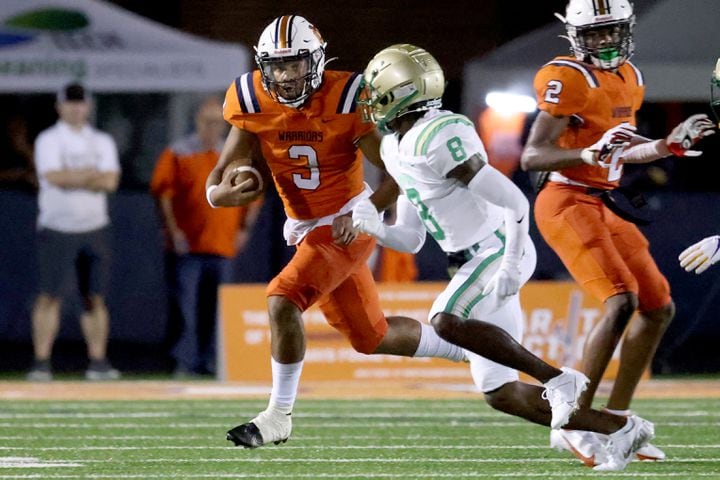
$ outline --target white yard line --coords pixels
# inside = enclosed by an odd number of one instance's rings
[[[441,447],[434,445],[419,445],[415,444],[401,445],[344,445],[340,446],[314,445],[305,443],[301,445],[283,445],[282,450],[302,450],[310,448],[320,451],[351,450],[436,450],[440,448],[444,450],[529,450],[533,449],[544,450],[549,450],[549,446],[541,445],[480,445],[476,446],[468,445],[445,445]],[[203,446],[193,445],[166,445],[154,446],[150,445],[140,446],[89,446],[85,445],[81,446],[81,451],[98,451],[169,450],[217,450],[222,451],[235,448],[229,445],[207,445]],[[66,446],[42,447],[32,446],[22,447],[14,446],[10,447],[0,446],[0,451],[20,451],[24,450],[41,451],[65,451],[78,452],[78,446]],[[682,448],[709,449],[720,449],[720,445],[672,445],[662,444],[663,449]],[[303,438],[292,439],[296,441],[303,441]]]
[[[81,463],[75,463],[75,461],[51,460],[44,460],[34,457],[0,457],[0,469],[5,468],[44,468],[67,467],[80,467],[85,466]]]
[[[73,440],[78,441],[131,441],[146,440],[167,441],[184,440],[182,441],[199,440],[218,441],[218,435],[125,435],[121,436],[109,435],[79,435],[53,435],[53,441]],[[414,444],[410,445],[380,446],[371,445],[359,446],[328,446],[321,442],[318,446],[312,445],[312,448],[407,448],[439,448],[435,446],[430,446]],[[292,438],[293,442],[304,442],[303,446],[282,445],[282,449],[297,448],[307,448],[312,441],[324,442],[328,441],[328,436],[307,436],[294,434]],[[662,443],[663,448],[720,449],[720,444],[672,444]],[[480,437],[476,435],[459,435],[433,435],[434,440],[476,441]],[[515,445],[513,446],[480,446],[463,448],[494,449],[506,448],[511,449],[548,449],[549,447],[542,445]],[[41,435],[11,435],[9,436],[0,436],[0,441],[9,440],[23,440],[28,441],[47,440],[47,436]],[[379,435],[340,435],[332,438],[345,441],[377,440]],[[428,437],[422,435],[397,435],[387,436],[383,435],[383,440],[394,441],[423,440]],[[145,446],[141,448],[203,448],[205,447],[177,446]],[[44,449],[63,448],[65,447],[39,447],[33,446],[28,448],[40,450]],[[23,447],[4,447],[0,445],[0,449],[23,449]],[[121,449],[126,447],[110,447]],[[94,447],[82,447],[85,449]]]
[[[373,429],[389,427],[401,428],[426,427],[433,424],[426,422],[407,422],[403,421],[391,422],[314,422],[299,416],[293,424],[308,429],[312,428],[364,429]],[[159,423],[107,423],[102,428],[109,429],[115,428],[120,429],[155,429],[159,427],[171,429],[218,428],[224,428],[232,425],[232,418],[222,422],[203,422],[187,423],[181,422]],[[53,428],[100,428],[97,423],[50,423],[42,422],[26,423],[0,422],[0,428],[24,429]],[[482,421],[475,418],[460,422],[451,421],[444,426],[448,427],[470,427],[475,428],[492,427],[523,428],[528,427],[528,423],[508,417],[508,421],[500,422]],[[655,422],[656,429],[664,427],[720,427],[720,422],[709,422],[699,421],[697,422]],[[438,425],[442,424],[438,421]]]
[[[590,469],[585,469],[581,471],[575,471],[571,474],[550,474],[546,472],[530,473],[498,473],[492,474],[484,472],[444,473],[433,472],[432,478],[471,478],[475,479],[498,478],[585,478],[599,478],[597,473]],[[174,478],[164,474],[84,474],[80,475],[52,474],[48,475],[40,474],[0,475],[0,479],[124,479],[161,479]],[[237,479],[248,478],[287,479],[287,473],[266,474],[248,473],[205,473],[201,474],[183,474],[181,478],[208,478],[212,479],[227,478]],[[613,476],[618,478],[688,478],[688,472],[648,473],[641,473],[621,472],[621,477]],[[316,479],[320,478],[341,479],[368,479],[368,473],[349,474],[321,474],[302,474],[294,473],[292,479],[303,478]],[[398,478],[411,480],[415,479],[424,480],[428,478],[427,474],[389,473],[373,473],[371,478]],[[719,474],[710,472],[705,473],[693,472],[693,478],[699,478],[708,477],[717,478]]]

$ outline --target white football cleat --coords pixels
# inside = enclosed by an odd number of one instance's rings
[[[552,417],[550,426],[553,430],[558,429],[567,424],[573,413],[577,410],[579,397],[586,390],[589,379],[582,373],[568,367],[561,367],[563,373],[551,379],[544,384],[545,389],[541,397],[549,401],[552,412]]]
[[[550,446],[558,451],[569,451],[587,467],[592,467],[606,462],[607,458],[604,445],[607,441],[607,436],[602,434],[588,431],[574,430],[564,430],[551,430],[550,437]]]
[[[645,461],[661,461],[666,459],[666,454],[662,450],[655,446],[649,443],[642,447],[636,452],[636,456],[638,460]]]
[[[292,428],[291,414],[282,412],[272,407],[267,407],[269,408],[259,414],[249,422],[238,426],[227,432],[227,440],[232,442],[237,446],[242,446],[245,448],[256,448],[271,443],[278,444],[286,442],[290,435]]]
[[[635,415],[632,415],[627,418],[627,424],[617,431],[609,435],[605,447],[607,457],[607,461],[594,467],[594,470],[603,471],[619,471],[624,470],[628,463],[634,458],[636,453],[654,437],[654,424]]]
[[[636,452],[636,456],[637,460],[644,461],[662,461],[666,459],[666,454],[662,450],[655,446],[649,443],[648,443]],[[620,412],[607,409],[608,408],[603,408],[602,410],[609,413],[617,415],[622,415],[627,416],[632,414],[631,410],[626,410],[626,413],[624,414]]]

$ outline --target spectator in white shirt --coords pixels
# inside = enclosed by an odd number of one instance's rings
[[[91,108],[90,96],[81,84],[71,83],[63,88],[58,94],[56,107],[60,118],[56,124],[40,133],[35,142],[35,160],[39,181],[37,255],[39,274],[39,292],[32,311],[32,324],[34,351],[34,364],[27,377],[31,381],[52,381],[51,352],[59,329],[62,300],[65,285],[77,285],[83,300],[83,312],[79,321],[87,344],[89,363],[85,375],[88,380],[111,380],[119,377],[119,372],[110,366],[106,354],[109,325],[109,317],[104,298],[109,268],[109,219],[107,205],[107,193],[117,190],[120,173],[116,144],[109,135],[88,125]]]

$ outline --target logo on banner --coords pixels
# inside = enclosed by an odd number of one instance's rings
[[[15,46],[32,41],[41,36],[49,38],[58,49],[70,51],[102,51],[123,49],[125,45],[121,37],[115,32],[100,32],[89,29],[91,22],[87,15],[79,10],[59,8],[43,8],[22,12],[6,19],[2,24],[0,31],[0,48]]]

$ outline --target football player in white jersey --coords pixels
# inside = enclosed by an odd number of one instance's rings
[[[720,235],[713,235],[707,237],[685,249],[679,256],[680,266],[688,272],[702,273],[720,260]],[[711,100],[710,104],[719,126],[720,126],[720,58],[718,58],[715,69],[713,72],[711,82]]]
[[[519,382],[517,369],[532,374],[526,367],[530,365],[539,372],[546,363],[529,352],[519,342],[524,331],[518,292],[534,271],[536,260],[535,248],[528,234],[529,205],[527,199],[513,183],[487,163],[487,155],[471,121],[464,116],[440,109],[445,77],[436,60],[426,51],[411,44],[390,46],[378,53],[365,69],[359,102],[367,118],[388,134],[382,140],[381,155],[387,171],[401,187],[402,193],[397,202],[397,220],[394,226],[384,225],[372,202],[366,201],[355,207],[352,219],[356,228],[375,237],[383,245],[400,251],[417,252],[423,246],[427,231],[449,256],[451,263],[457,270],[447,287],[434,302],[430,314],[430,322],[442,338],[467,350],[473,380],[493,408],[554,428],[563,427],[552,423],[548,404],[543,398],[543,387]],[[653,425],[635,415],[627,418],[584,408],[572,416],[566,428],[579,428],[608,434],[603,456],[596,468],[600,470],[622,470],[635,454],[653,435]],[[585,388],[587,377],[565,366],[566,380],[578,395]]]

